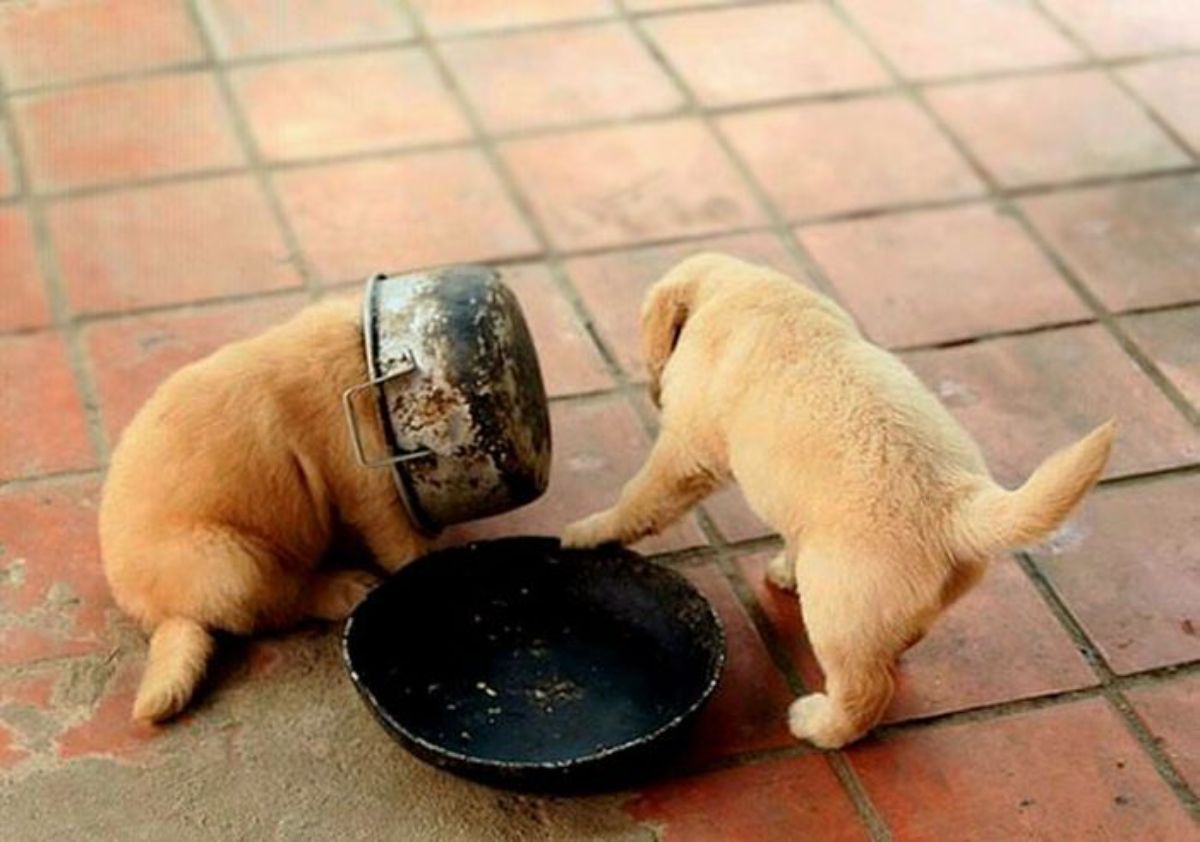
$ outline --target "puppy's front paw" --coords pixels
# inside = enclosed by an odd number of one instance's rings
[[[768,582],[776,587],[786,591],[795,592],[796,588],[795,566],[788,557],[787,552],[780,552],[767,563],[766,570],[766,578]]]
[[[610,511],[604,511],[590,516],[567,526],[562,532],[561,541],[563,547],[573,549],[587,549],[592,548],[615,541],[618,537],[612,528],[612,516]]]
[[[839,748],[853,738],[844,734],[836,722],[837,714],[828,696],[823,693],[814,693],[796,699],[789,709],[788,716],[789,731],[800,740],[806,740],[820,748],[831,749]]]

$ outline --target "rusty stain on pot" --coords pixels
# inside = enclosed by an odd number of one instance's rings
[[[398,488],[418,526],[432,533],[449,524],[501,513],[531,502],[544,492],[549,476],[551,445],[546,396],[532,339],[514,294],[492,269],[473,266],[454,266],[396,276],[379,276],[368,283],[368,299],[364,305],[369,370],[373,379],[416,366],[410,374],[390,379],[379,386],[381,410],[393,455],[430,451],[428,456],[394,464]]]

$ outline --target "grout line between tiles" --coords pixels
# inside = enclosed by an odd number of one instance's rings
[[[18,196],[23,197],[33,235],[37,262],[52,324],[61,328],[77,397],[80,402],[84,424],[93,460],[98,464],[108,463],[109,445],[101,418],[98,391],[78,326],[71,320],[69,298],[53,247],[44,206],[39,198],[31,194],[31,178],[27,169],[23,138],[17,128],[11,109],[5,80],[0,77],[0,117],[9,129],[10,152],[17,175]]]
[[[1097,684],[1090,687],[1063,691],[938,714],[932,716],[877,726],[862,742],[887,742],[910,733],[1000,720],[1033,712],[1094,699],[1108,699],[1109,688]],[[797,742],[792,744],[736,753],[680,769],[669,778],[688,778],[769,761],[822,753],[830,760],[853,752],[858,743],[836,752],[818,750],[807,743]],[[1160,668],[1117,679],[1114,685],[1122,690],[1157,686],[1182,678],[1200,675],[1200,660],[1181,665]],[[858,779],[850,778],[856,786]]]
[[[1160,776],[1195,819],[1200,819],[1200,799],[1187,783],[1145,725],[1137,716],[1122,692],[1122,686],[1129,686],[1111,669],[1099,648],[1090,638],[1029,552],[1015,553],[1018,562],[1038,592],[1046,606],[1070,636],[1100,682],[1101,693],[1148,756]]]
[[[81,469],[70,469],[26,477],[17,477],[0,480],[0,494],[13,491],[19,491],[24,489],[70,483],[85,479],[100,478],[105,470],[103,466]]]
[[[1132,85],[1128,84],[1116,70],[1114,65],[1105,62],[1082,37],[1077,34],[1067,23],[1049,9],[1042,0],[1032,0],[1032,5],[1048,23],[1087,58],[1089,66],[1099,70],[1113,84],[1132,100],[1152,123],[1162,132],[1193,162],[1197,162],[1200,158],[1187,141],[1155,108],[1145,101]]]
[[[271,216],[288,252],[289,261],[299,276],[310,300],[315,300],[318,294],[318,286],[311,267],[305,257],[296,234],[273,187],[269,174],[265,171],[257,144],[242,112],[228,76],[228,69],[217,60],[217,49],[195,0],[186,0],[184,5],[196,31],[206,56],[203,66],[211,70],[237,140],[259,192],[266,202]]]
[[[684,99],[688,116],[698,120],[710,138],[714,140],[726,160],[733,168],[742,184],[748,189],[759,211],[768,221],[768,229],[778,237],[789,255],[801,268],[804,275],[818,290],[839,301],[836,289],[817,262],[801,243],[791,225],[753,175],[751,170],[719,127],[713,114],[702,107],[691,88],[665,55],[656,42],[642,27],[637,19],[626,17],[627,21],[638,40],[650,54]],[[624,12],[624,0],[615,0]]]
[[[1142,352],[1120,326],[1115,318],[1090,288],[1059,255],[1026,216],[1020,204],[1013,200],[1014,193],[1004,188],[965,141],[958,136],[924,97],[921,91],[908,83],[889,59],[870,39],[850,13],[842,7],[840,0],[831,0],[830,7],[869,50],[893,78],[899,88],[927,117],[987,186],[997,207],[1016,222],[1025,234],[1051,263],[1068,285],[1091,311],[1110,336],[1154,384],[1179,413],[1194,427],[1200,429],[1200,414],[1148,356]]]
[[[28,177],[22,160],[17,151],[17,129],[2,80],[0,80],[0,167],[9,163],[12,182],[11,193],[0,198],[0,207],[20,203],[28,193]]]

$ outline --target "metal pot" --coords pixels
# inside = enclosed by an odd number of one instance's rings
[[[376,275],[367,281],[363,307],[363,331],[369,381],[346,390],[343,400],[357,458],[365,467],[392,467],[399,494],[416,527],[433,535],[448,525],[509,511],[537,499],[547,487],[551,457],[551,438],[546,396],[534,346],[516,297],[493,269],[477,266],[451,266],[397,275]],[[389,453],[376,459],[365,455],[355,413],[355,396],[373,390]]]

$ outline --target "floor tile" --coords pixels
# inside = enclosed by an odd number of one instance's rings
[[[942,343],[991,333],[1091,318],[1092,314],[1017,223],[987,204],[852,221],[800,229],[798,235],[869,337],[884,346],[897,347]],[[1022,294],[1012,295],[1018,283]]]
[[[1195,233],[1200,227],[1200,178],[1189,176],[1099,187],[1026,199],[1020,203],[1028,218],[1082,281],[1098,296],[1106,307],[1114,311],[1200,300],[1200,240]]]
[[[793,697],[783,676],[775,665],[751,621],[725,577],[713,562],[697,567],[682,570],[711,603],[720,617],[726,637],[727,658],[718,687],[697,719],[691,746],[686,753],[685,765],[708,764],[718,759],[745,752],[792,745],[795,741],[786,727],[786,711]]]
[[[771,842],[784,839],[865,840],[869,837],[852,804],[823,756],[815,753],[784,759],[775,759],[695,777],[672,780],[646,788],[625,805],[625,809],[638,820],[652,826],[662,842]]]
[[[795,220],[982,194],[984,186],[925,114],[907,100],[897,97],[883,97],[742,113],[722,118],[719,124],[761,185],[785,217]],[[887,126],[887,132],[877,131],[878,126]]]
[[[724,252],[743,259],[764,264],[800,278],[801,273],[779,238],[767,233],[754,233],[700,240],[681,244],[652,247],[570,259],[565,265],[569,278],[578,291],[596,326],[599,334],[626,373],[639,381],[646,376],[640,353],[641,345],[639,319],[641,304],[647,289],[674,265],[692,254],[704,251]]]
[[[848,753],[870,799],[899,840],[963,839],[964,828],[970,828],[970,839],[982,842],[1021,839],[1109,840],[1114,839],[1184,839],[1194,834],[1194,825],[1128,731],[1102,699],[1092,699],[991,720],[910,731],[880,743],[866,743]]]
[[[1195,152],[1200,153],[1200,57],[1188,57],[1134,65],[1120,70],[1119,75],[1164,119],[1179,133]]]
[[[3,304],[0,308],[0,330],[12,330],[43,326],[49,322],[50,314],[38,261],[32,228],[26,213],[18,208],[0,208],[0,277],[4,285]]]
[[[1141,54],[1200,46],[1200,9],[1193,4],[1176,0],[1139,0],[1135,4],[1110,0],[1044,0],[1045,6],[1099,54],[1106,57]]]
[[[977,439],[996,477],[1007,485],[1023,482],[1036,467],[1056,449],[1067,446],[1109,418],[1117,418],[1121,428],[1105,475],[1111,477],[1200,462],[1200,437],[1101,326],[1082,326],[1035,334],[990,340],[970,345],[904,354],[904,359]]]
[[[298,286],[302,281],[265,198],[252,177],[236,176],[110,193],[51,204],[47,213],[52,242],[71,307],[78,312],[97,312],[177,303]]]
[[[345,56],[323,57],[242,67],[230,75],[261,156],[272,161],[289,161],[352,154],[375,150],[469,139],[469,127],[427,56],[415,49]]]
[[[221,57],[234,58],[370,45],[407,39],[414,34],[411,25],[397,4],[384,0],[339,0],[336,14],[331,14],[326,0],[289,0],[285,5],[276,0],[197,0],[198,9]]]
[[[12,105],[24,143],[26,165],[33,187],[42,192],[237,166],[244,160],[213,78],[206,74],[188,74],[110,83],[15,99]]]
[[[10,774],[22,764],[45,751],[48,734],[56,730],[55,717],[52,713],[52,696],[67,672],[59,666],[44,666],[39,669],[23,670],[0,677],[0,774]]]
[[[441,263],[481,261],[537,254],[539,246],[482,155],[473,150],[454,150],[347,164],[292,170],[277,174],[274,179],[287,215],[298,233],[302,248],[321,279],[330,282],[357,280],[377,271],[396,271]]]
[[[446,35],[521,27],[557,24],[574,21],[598,19],[615,16],[616,10],[612,0],[506,0],[500,4],[492,0],[410,0],[410,4],[421,16],[427,28],[436,35]]]
[[[179,368],[211,353],[227,343],[254,335],[283,321],[308,300],[303,293],[197,308],[178,310],[93,322],[84,328],[83,339],[97,387],[102,421],[110,443],[115,445],[121,431],[162,380]]]
[[[722,106],[790,97],[885,87],[890,81],[884,69],[845,26],[821,3],[755,5],[647,19],[643,26],[704,106]],[[801,45],[821,45],[817,50]]]
[[[1200,340],[1200,306],[1177,310],[1129,316],[1122,319],[1121,324],[1169,380],[1178,388],[1194,407],[1200,410]]]
[[[110,762],[148,766],[160,760],[157,741],[165,737],[164,729],[134,721],[129,716],[141,678],[142,664],[125,660],[118,663],[111,677],[93,690],[99,697],[81,713],[66,719],[65,726],[55,737],[55,755],[60,762],[88,758],[102,758]],[[184,721],[174,721],[170,730],[173,738],[180,741],[198,737],[199,733],[190,733]],[[200,747],[194,741],[185,750],[196,752]]]
[[[603,358],[571,303],[557,286],[548,268],[542,264],[527,264],[503,269],[503,281],[516,293],[534,340],[547,392],[551,397],[607,389],[615,384]]]
[[[1194,674],[1149,685],[1137,687],[1124,692],[1138,715],[1157,739],[1174,766],[1194,790],[1200,785],[1200,730],[1194,726],[1200,719],[1200,676]]]
[[[183,0],[75,0],[71,2],[7,3],[0,7],[0,70],[10,91],[31,86],[72,82],[106,75],[138,72],[204,60],[204,51]]]
[[[5,724],[0,724],[0,769],[10,768],[22,761],[28,756],[28,752],[16,742],[11,728]]]
[[[1064,537],[1034,555],[1039,567],[1116,673],[1125,674],[1200,658],[1200,578],[1195,575],[1200,549],[1200,477],[1192,475],[1100,490],[1094,494]]]
[[[553,403],[550,410],[554,454],[548,491],[537,501],[515,512],[449,529],[442,540],[447,545],[478,539],[528,534],[557,536],[568,523],[611,506],[617,500],[620,490],[642,465],[651,443],[636,415],[624,398],[615,395],[603,398]],[[643,540],[634,548],[644,553],[660,553],[704,545],[706,540],[693,515],[687,515],[683,520],[660,535]]]
[[[46,483],[0,492],[0,533],[3,537],[4,552],[0,557],[0,580],[9,585],[0,590],[0,611],[6,619],[0,627],[0,666],[12,666],[42,659],[99,651],[106,643],[109,612],[115,612],[102,571],[95,525],[99,495],[99,482],[90,480]]]
[[[1015,560],[1005,557],[996,559],[980,584],[938,618],[926,638],[902,655],[896,675],[897,692],[884,717],[885,722],[906,721],[1097,685],[1098,681],[1064,629],[1057,622]],[[809,688],[824,686],[823,675],[806,638],[797,597],[768,584],[764,577],[766,562],[776,553],[766,552],[738,558],[738,566],[775,631],[775,635]]]
[[[927,91],[926,97],[942,117],[969,146],[1002,185],[1013,187],[1061,182],[1101,176],[1154,171],[1188,164],[1188,157],[1145,115],[1138,105],[1103,75],[1091,71],[1064,73],[957,85]]]
[[[87,434],[82,406],[63,340],[58,334],[49,332],[22,336],[0,337],[0,435],[4,445],[0,450],[0,480],[39,475],[50,472],[92,467],[96,460]]]
[[[609,128],[509,142],[502,147],[502,154],[554,243],[565,251],[628,244],[711,233],[766,223],[748,189],[716,143],[697,121],[673,121],[636,126]]]
[[[509,34],[447,43],[441,49],[475,108],[491,132],[504,132],[601,120],[626,119],[680,110],[684,98],[627,26],[615,23],[602,25]]]
[[[1082,60],[1083,56],[1032,4],[1007,0],[918,0],[901,5],[886,0],[848,0],[845,5],[850,13],[864,28],[872,40],[908,78],[926,79],[1050,66]]]

